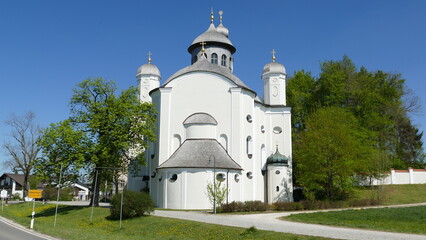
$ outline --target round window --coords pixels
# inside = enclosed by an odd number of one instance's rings
[[[247,172],[246,176],[248,177],[246,178],[252,179],[253,177],[253,176],[252,172]]]
[[[275,173],[278,175],[280,174],[280,171],[278,170],[277,169]]]
[[[225,176],[225,174],[221,173],[220,173],[216,175],[216,180],[222,182],[226,179]]]

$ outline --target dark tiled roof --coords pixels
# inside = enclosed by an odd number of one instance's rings
[[[220,143],[215,139],[187,139],[175,152],[171,157],[158,167],[159,169],[168,168],[206,168],[229,169],[242,170],[241,166],[234,161],[227,153]],[[211,156],[214,156],[214,162]]]

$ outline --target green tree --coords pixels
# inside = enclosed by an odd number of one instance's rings
[[[315,87],[315,81],[314,77],[312,77],[310,72],[306,72],[303,70],[295,72],[293,77],[289,78],[287,86],[287,90],[286,94],[287,98],[287,104],[292,107],[292,126],[293,132],[297,132],[305,130],[305,122],[307,118],[315,109],[314,104],[313,94]]]
[[[365,129],[360,126],[357,120],[351,112],[339,107],[326,107],[318,110],[311,115],[306,122],[306,131],[300,133],[299,137],[294,145],[294,156],[297,160],[297,175],[298,183],[303,186],[306,195],[321,199],[336,200],[342,199],[348,196],[352,192],[354,185],[354,173],[364,170],[368,162],[373,160],[375,156],[373,145],[369,139]]]
[[[209,182],[207,185],[207,196],[213,207],[215,202],[216,206],[217,207],[223,205],[224,202],[229,194],[230,190],[228,187],[224,186],[222,186],[223,181],[219,180],[216,180],[215,183],[213,183]]]
[[[289,104],[292,108],[293,124],[293,137],[295,142],[299,136],[298,132],[305,131],[304,122],[318,108],[333,106],[341,107],[352,113],[357,119],[360,125],[365,128],[369,138],[375,142],[376,149],[381,152],[390,163],[389,167],[400,168],[405,168],[409,166],[422,166],[424,159],[421,134],[411,121],[408,114],[416,111],[419,105],[415,97],[411,96],[411,91],[405,86],[405,80],[398,74],[386,73],[382,71],[369,71],[364,67],[358,69],[348,57],[344,56],[340,61],[327,61],[321,64],[321,72],[318,80],[301,71],[296,73],[294,77],[290,78],[287,90]],[[297,165],[297,161],[293,162]]]
[[[52,123],[48,128],[44,129],[41,136],[38,140],[38,144],[42,149],[42,157],[38,158],[34,165],[35,173],[46,182],[51,183],[59,179],[60,171],[62,168],[62,177],[63,181],[76,181],[78,177],[80,169],[87,165],[90,158],[89,154],[91,151],[90,147],[91,142],[87,135],[83,131],[76,129],[72,124],[71,120],[68,119],[58,123]]]
[[[64,146],[71,147],[72,156],[63,158],[55,156],[55,152],[67,152],[60,146],[56,149],[49,150],[47,146],[43,152],[44,159],[48,159],[58,169],[58,164],[71,163],[78,168],[83,161],[86,171],[91,172],[92,182],[92,189],[96,189],[91,200],[98,207],[100,183],[106,180],[112,181],[112,176],[119,174],[125,174],[131,161],[136,169],[146,162],[144,152],[149,146],[149,142],[155,141],[155,123],[156,117],[153,105],[149,103],[140,103],[137,88],[131,87],[116,95],[117,87],[113,81],[106,81],[102,78],[90,79],[90,78],[78,84],[70,101],[71,113],[69,120],[55,125],[52,135],[64,136],[65,142]],[[49,134],[42,137],[48,142]]]

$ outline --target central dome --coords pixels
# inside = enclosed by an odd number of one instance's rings
[[[213,23],[211,23],[208,29],[203,33],[202,34],[195,38],[191,45],[188,49],[188,52],[191,53],[196,48],[200,46],[200,43],[204,42],[209,45],[214,44],[222,46],[228,48],[231,52],[232,54],[235,53],[236,49],[233,45],[231,41],[229,39],[222,31],[220,32],[217,30]]]

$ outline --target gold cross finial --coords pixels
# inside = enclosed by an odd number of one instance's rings
[[[220,23],[222,23],[222,20],[223,16],[222,18],[223,12],[222,10],[219,11],[220,19]]]
[[[272,53],[272,60],[274,63],[276,59],[275,55],[276,51],[273,49],[271,53]]]
[[[204,41],[199,44],[202,45],[202,49],[201,50],[204,56],[205,48],[204,47],[206,44]]]
[[[211,8],[211,15],[210,18],[212,24],[214,20],[214,15],[213,8]]]
[[[150,51],[147,53],[148,57],[148,63],[150,64],[152,60],[151,58],[152,54]]]

